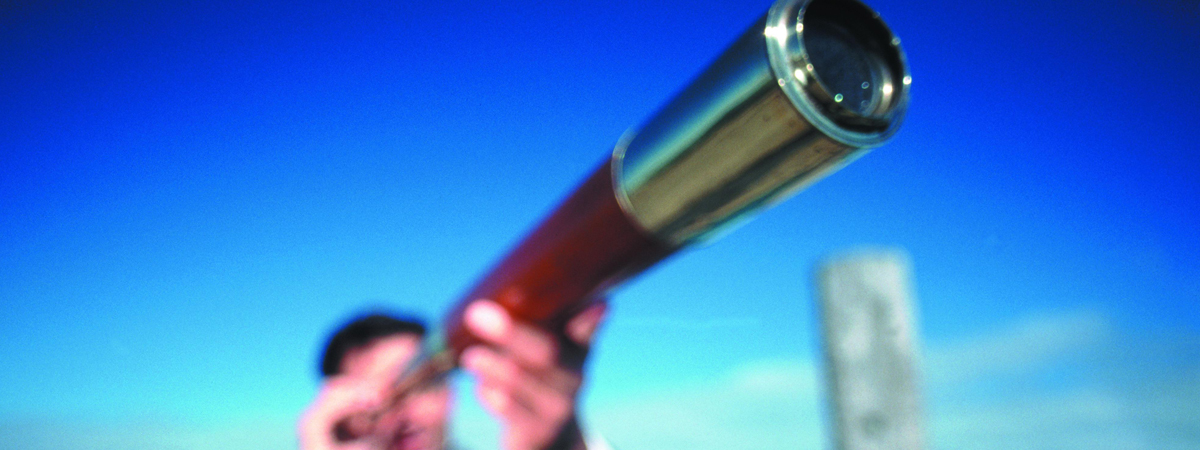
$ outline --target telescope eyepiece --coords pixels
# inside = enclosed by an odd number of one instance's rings
[[[816,22],[805,28],[803,38],[817,81],[836,103],[855,115],[867,117],[875,115],[882,107],[886,107],[885,94],[879,87],[892,84],[886,68],[847,30],[834,23]]]
[[[900,42],[873,10],[856,0],[776,0],[766,15],[747,30],[691,83],[639,128],[625,135],[614,150],[613,177],[620,206],[643,228],[669,244],[680,246],[713,238],[749,216],[825,176],[895,134],[907,107],[910,78]]]
[[[911,79],[900,43],[876,12],[856,0],[784,0],[776,3],[768,15],[766,38],[772,67],[781,86],[797,107],[811,122],[836,139],[853,146],[870,147],[880,144],[893,134],[907,106],[908,90]]]

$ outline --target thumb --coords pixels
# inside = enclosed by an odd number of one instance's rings
[[[606,300],[601,300],[589,306],[569,320],[565,328],[565,335],[574,343],[585,348],[589,346],[596,331],[599,327],[600,323],[604,320],[607,314],[608,306]]]

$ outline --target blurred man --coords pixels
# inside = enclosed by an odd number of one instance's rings
[[[509,450],[587,450],[577,419],[577,396],[583,381],[582,369],[592,337],[605,314],[605,304],[599,303],[574,316],[560,333],[553,333],[516,321],[497,303],[484,300],[471,303],[463,317],[468,330],[486,344],[466,348],[460,358],[460,366],[477,377],[479,401],[500,421],[503,429],[502,448]],[[352,414],[374,410],[382,403],[393,381],[410,360],[418,355],[426,329],[420,322],[374,314],[351,322],[333,335],[326,347],[322,362],[323,383],[319,393],[298,422],[298,438],[302,450],[449,450],[447,422],[452,394],[443,381],[419,388],[381,416],[372,430],[364,436],[341,436],[337,424]]]

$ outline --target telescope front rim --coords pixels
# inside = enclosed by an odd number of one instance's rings
[[[775,3],[768,13],[764,34],[771,69],[780,87],[801,115],[825,134],[837,141],[853,147],[863,148],[879,146],[895,134],[907,108],[911,78],[900,41],[874,11],[857,0],[782,0]],[[841,69],[856,65],[860,74],[867,73],[868,79],[853,78],[853,83],[845,79]],[[847,89],[861,82],[866,92],[853,92]],[[859,58],[844,58],[847,52]],[[837,55],[841,60],[830,59],[829,55]],[[815,4],[817,12],[809,15]]]

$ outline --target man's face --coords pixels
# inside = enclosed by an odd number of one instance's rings
[[[444,442],[451,393],[443,382],[411,392],[397,407],[384,414],[377,423],[375,434],[382,448],[389,450],[432,450],[441,449]],[[361,381],[364,386],[378,391],[380,395],[386,394],[392,383],[410,360],[417,356],[421,343],[420,338],[412,334],[399,334],[381,338],[347,353],[341,363],[341,376]]]

